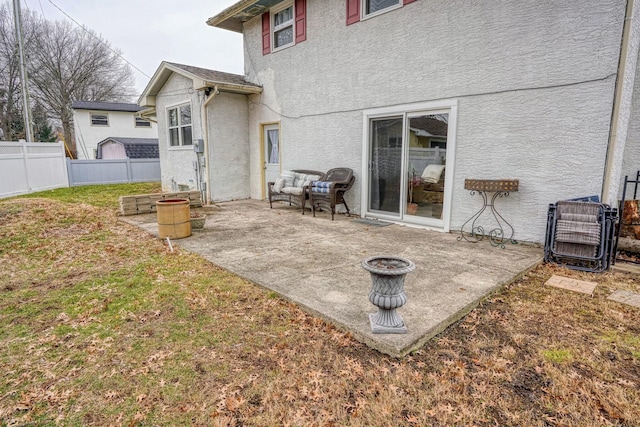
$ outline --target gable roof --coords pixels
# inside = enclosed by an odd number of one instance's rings
[[[159,147],[158,138],[140,138],[118,137],[109,137],[97,143],[97,158],[102,158],[102,145],[103,145],[109,142],[114,142],[123,144],[127,157],[131,159],[146,158],[159,158]]]
[[[134,103],[122,103],[108,102],[86,101],[73,101],[72,104],[72,109],[81,110],[92,110],[113,111],[132,112],[136,112],[142,109],[141,107]]]
[[[237,32],[242,33],[243,29],[243,23],[257,16],[262,14],[268,10],[273,6],[285,0],[241,0],[206,21],[208,25]]]
[[[260,86],[247,81],[244,76],[240,75],[192,66],[163,61],[158,68],[142,93],[138,101],[138,105],[145,107],[151,107],[155,106],[155,98],[162,88],[174,72],[192,80],[194,90],[217,87],[219,91],[243,94],[250,94],[259,93],[263,90]]]

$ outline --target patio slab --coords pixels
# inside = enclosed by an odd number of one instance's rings
[[[329,212],[319,212],[314,219],[308,211],[303,217],[298,209],[282,204],[275,204],[272,210],[265,201],[244,200],[218,204],[209,208],[205,228],[184,239],[172,240],[172,244],[198,254],[213,263],[297,303],[307,310],[351,332],[356,339],[388,355],[401,357],[416,349],[470,311],[487,295],[539,264],[543,257],[542,249],[535,246],[507,244],[505,249],[493,247],[487,242],[472,243],[457,240],[457,234],[450,234],[394,224],[382,227],[342,215],[336,215],[335,221],[331,221]],[[416,270],[406,276],[405,289],[408,299],[406,305],[398,309],[408,329],[407,334],[372,334],[368,315],[378,310],[367,300],[371,284],[370,274],[361,267],[362,260],[375,255],[393,255],[411,259],[416,265]],[[157,236],[156,215],[121,217],[124,221],[138,226]]]

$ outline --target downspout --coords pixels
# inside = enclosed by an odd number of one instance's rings
[[[605,203],[609,203],[609,199],[612,195],[610,193],[611,177],[614,165],[620,114],[620,106],[622,102],[623,89],[626,74],[627,54],[629,47],[629,41],[631,30],[631,24],[633,13],[634,0],[627,0],[622,36],[618,69],[614,96],[610,130],[606,156],[603,180],[601,194],[601,200]]]
[[[205,200],[205,204],[210,204],[210,196],[211,192],[210,179],[210,166],[209,147],[208,124],[207,113],[206,109],[208,105],[219,93],[218,87],[219,86],[215,85],[212,92],[209,94],[203,104],[202,110],[203,118],[203,131],[204,149],[203,147],[205,161],[206,175],[205,184],[206,182]]]

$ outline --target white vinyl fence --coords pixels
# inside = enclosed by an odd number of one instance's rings
[[[62,142],[56,143],[43,143],[9,142],[0,141],[0,198],[23,194],[50,189],[65,187],[69,186],[65,157],[64,146]]]
[[[55,143],[43,143],[9,142],[0,141],[0,199],[13,196],[51,189],[74,186],[101,184],[161,181],[161,176],[159,159],[85,160],[66,160],[63,142]]]

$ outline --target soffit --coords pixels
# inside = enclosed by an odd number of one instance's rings
[[[233,5],[216,15],[207,20],[208,25],[236,32],[242,33],[244,23],[257,16],[261,15],[272,7],[286,0],[242,0]]]

